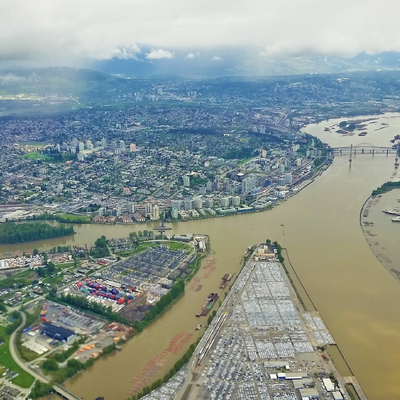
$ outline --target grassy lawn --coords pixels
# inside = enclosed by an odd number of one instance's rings
[[[9,348],[9,344],[10,336],[6,334],[4,326],[0,326],[0,337],[4,342],[0,347],[0,365],[20,374],[12,380],[13,383],[23,388],[28,388],[32,385],[34,381],[34,377],[29,374],[25,371],[19,367],[12,357]]]
[[[39,154],[38,152],[33,152],[26,154],[21,157],[24,158],[32,160],[38,160],[49,161],[53,161],[53,158],[46,155]]]
[[[63,276],[61,275],[59,276],[51,276],[44,279],[43,280],[44,283],[47,283],[51,285],[56,285],[61,283],[63,279]]]
[[[251,157],[249,158],[243,159],[238,162],[237,165],[241,165],[251,160],[253,157]]]
[[[182,250],[186,249],[188,250],[192,250],[192,247],[189,245],[183,243],[177,242],[165,242],[162,244],[166,244],[171,250]]]
[[[74,265],[74,261],[70,262],[62,263],[55,265],[56,269],[61,270],[61,269],[70,267]]]
[[[34,276],[35,278],[36,273],[30,270],[26,270],[28,271],[21,272],[2,280],[0,280],[0,288],[7,288],[11,287],[15,284],[21,284],[25,286],[32,284],[33,280]]]

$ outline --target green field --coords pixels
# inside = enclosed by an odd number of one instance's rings
[[[33,280],[34,275],[35,277],[35,272],[34,272],[30,270],[26,270],[26,271],[21,272],[2,280],[0,280],[0,288],[8,288],[13,286],[14,284],[27,286],[28,285],[32,284]]]
[[[32,160],[38,160],[49,161],[53,161],[53,158],[46,155],[39,154],[38,152],[33,152],[26,154],[20,157]]]
[[[9,348],[9,344],[10,336],[6,334],[4,326],[0,326],[0,337],[4,342],[0,347],[0,366],[5,367],[9,369],[18,373],[18,376],[11,381],[22,388],[28,388],[32,385],[34,381],[34,377],[29,374],[25,371],[19,367],[12,357]]]
[[[165,242],[162,244],[166,244],[171,250],[182,250],[186,249],[188,250],[192,250],[192,247],[189,245],[183,243],[177,242]]]

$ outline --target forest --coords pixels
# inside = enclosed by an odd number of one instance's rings
[[[17,224],[12,222],[0,223],[0,244],[6,244],[21,243],[31,241],[66,236],[74,234],[73,226],[58,225],[54,226],[44,223],[25,223]]]

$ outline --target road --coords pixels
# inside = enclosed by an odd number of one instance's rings
[[[12,333],[10,338],[9,347],[11,355],[16,363],[24,370],[35,378],[45,383],[50,383],[49,379],[43,376],[27,366],[19,357],[16,346],[16,335],[18,331],[22,329],[22,328],[26,323],[26,315],[22,312],[21,311],[22,321],[19,327]]]

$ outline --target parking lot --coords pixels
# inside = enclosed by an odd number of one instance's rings
[[[325,390],[319,376],[327,377],[332,369],[337,374],[332,365],[322,358],[315,348],[322,344],[333,343],[333,339],[322,320],[317,314],[303,311],[290,285],[281,265],[277,262],[250,262],[241,272],[218,313],[196,349],[197,357],[194,361],[198,366],[195,371],[200,377],[193,386],[190,398],[208,399],[279,400],[293,400],[302,399],[299,390],[311,387],[316,388],[321,399],[333,399],[333,395]],[[227,318],[223,317],[227,311]]]

